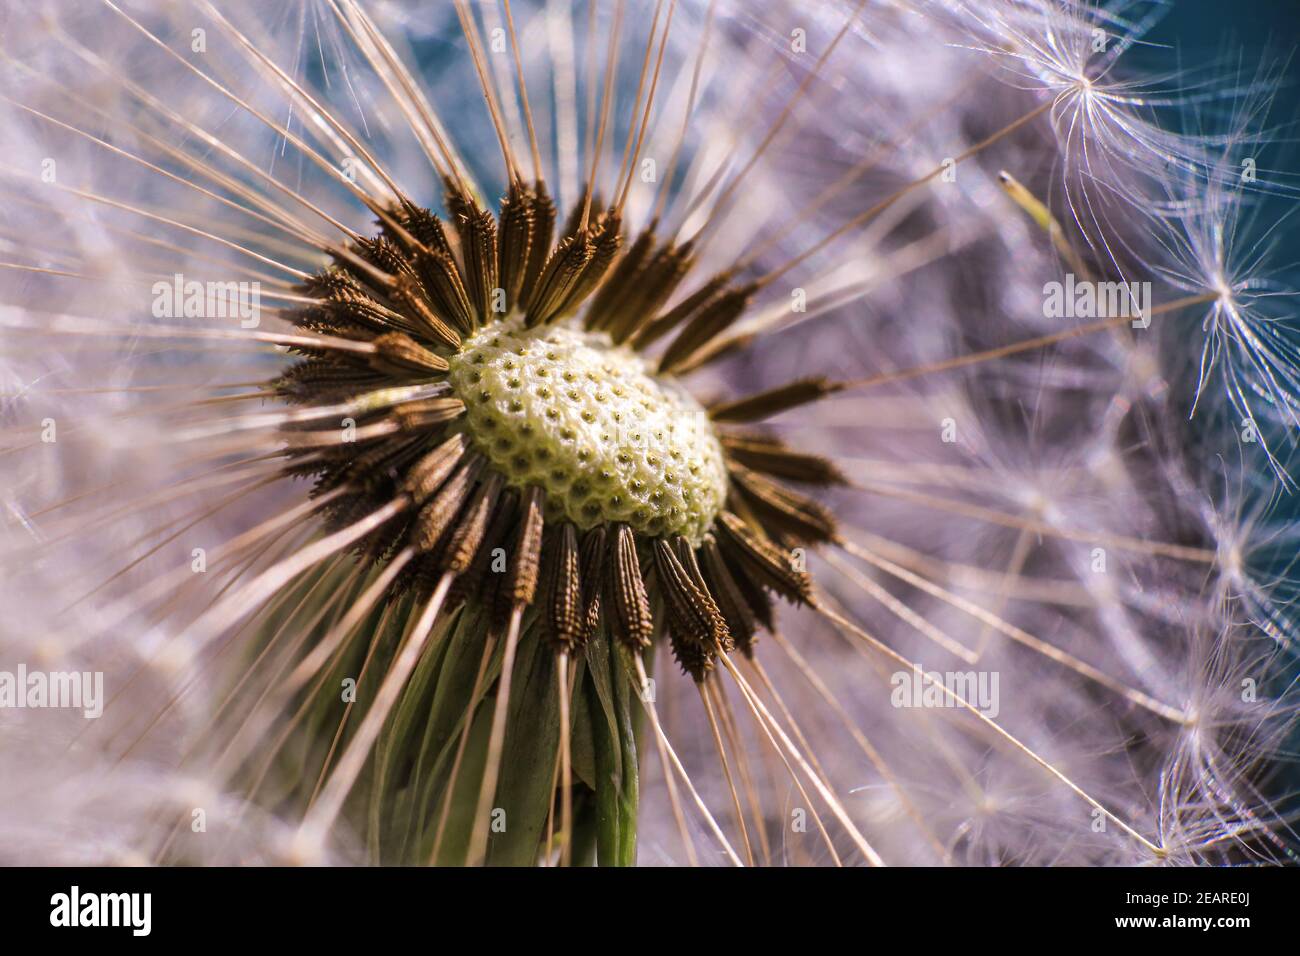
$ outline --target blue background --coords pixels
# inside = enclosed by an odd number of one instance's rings
[[[1166,17],[1145,36],[1148,41],[1172,46],[1185,66],[1196,66],[1220,60],[1238,64],[1248,76],[1262,60],[1284,67],[1281,88],[1276,95],[1268,124],[1278,129],[1279,142],[1271,164],[1292,174],[1292,184],[1300,180],[1300,125],[1300,0],[1174,0]],[[1270,788],[1283,809],[1295,809],[1300,790],[1300,760],[1281,767]],[[1277,250],[1281,258],[1290,262],[1300,261],[1300,231],[1293,218]],[[1280,501],[1276,518],[1288,513],[1300,520],[1300,495],[1292,495],[1290,501]],[[1275,196],[1265,199],[1279,214],[1297,201],[1289,197]],[[1170,51],[1154,51],[1157,55],[1167,56]]]

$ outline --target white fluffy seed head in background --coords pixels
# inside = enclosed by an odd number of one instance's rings
[[[782,608],[778,632],[759,641],[759,660],[789,709],[783,721],[814,759],[886,864],[1014,864],[1278,861],[1292,856],[1296,788],[1281,758],[1295,738],[1297,547],[1294,449],[1300,421],[1300,329],[1276,225],[1256,212],[1261,202],[1294,202],[1296,179],[1270,170],[1272,72],[1156,74],[1128,62],[1164,5],[1152,1],[677,0],[641,157],[670,182],[633,176],[625,219],[700,238],[696,276],[744,263],[756,276],[779,272],[735,326],[752,344],[686,379],[702,403],[819,374],[854,386],[770,423],[783,438],[833,460],[851,484],[824,494],[847,543],[808,556],[829,606],[865,629],[855,637],[809,611]],[[228,386],[270,380],[287,360],[277,343],[298,282],[326,264],[321,245],[376,231],[358,192],[387,196],[387,181],[434,209],[443,191],[429,156],[444,138],[490,207],[506,189],[498,141],[454,5],[341,0],[149,2],[51,3],[41,15],[4,11],[0,120],[7,134],[0,203],[1,667],[104,672],[107,704],[99,721],[0,707],[0,842],[12,862],[150,861],[173,836],[177,808],[203,808],[212,826],[193,851],[200,862],[276,862],[298,822],[241,799],[210,736],[245,634],[204,617],[231,590],[313,540],[305,484],[269,478],[284,407],[268,396],[234,401]],[[585,115],[619,19],[616,108],[595,168],[611,184],[624,161],[656,0],[511,3],[545,173],[563,217],[580,197],[592,158]],[[1147,326],[1122,325],[968,363],[952,361],[1088,323],[1044,309],[1047,287],[1077,268],[1150,286]],[[695,689],[664,660],[659,682],[663,725],[705,802],[721,814],[731,799]],[[788,823],[805,802],[753,728],[744,728],[779,860],[833,863],[830,849]],[[261,324],[157,314],[159,281],[262,282]],[[960,708],[899,706],[910,673],[872,640],[931,673],[976,672],[997,688],[982,721]],[[642,798],[641,862],[683,862],[661,770],[649,752]],[[529,154],[512,57],[489,55],[507,137]],[[373,54],[407,63],[419,88],[400,89],[373,68]],[[1053,213],[1047,228],[1005,189],[1004,170]],[[506,24],[500,2],[470,3],[485,38]],[[276,521],[273,543],[253,561],[240,538]],[[697,820],[703,862],[726,862]],[[226,560],[222,573],[196,583],[195,562]],[[362,855],[341,835],[339,859]]]

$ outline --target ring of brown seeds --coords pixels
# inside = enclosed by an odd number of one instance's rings
[[[692,250],[656,238],[653,223],[626,246],[617,208],[584,220],[581,202],[555,236],[555,208],[542,184],[512,183],[496,218],[447,181],[447,208],[455,211],[451,224],[412,203],[388,210],[377,238],[356,243],[302,289],[318,301],[295,316],[303,329],[368,343],[368,352],[298,349],[301,359],[273,383],[285,400],[312,406],[342,404],[357,410],[355,439],[323,448],[292,432],[289,470],[315,476],[317,495],[342,489],[323,511],[336,530],[395,502],[400,511],[357,543],[358,554],[378,563],[409,547],[417,554],[392,584],[394,594],[412,587],[426,597],[449,578],[453,600],[491,604],[500,623],[534,602],[555,649],[574,653],[604,625],[618,644],[640,650],[664,631],[682,668],[699,682],[733,648],[749,654],[759,630],[772,622],[772,596],[803,604],[812,601],[812,583],[791,550],[835,539],[835,522],[824,508],[784,482],[829,486],[844,481],[834,465],[753,428],[753,422],[826,395],[834,386],[815,378],[715,405],[706,413],[674,382],[673,374],[701,366],[738,345],[728,334],[754,291],[718,274],[671,310],[663,306],[692,274]],[[512,556],[505,574],[493,574],[485,557],[499,547]],[[653,368],[644,350],[671,336]]]

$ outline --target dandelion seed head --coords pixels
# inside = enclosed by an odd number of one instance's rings
[[[41,766],[46,804],[1,792],[15,857],[123,862],[558,862],[572,843],[563,831],[611,775],[592,761],[592,714],[660,721],[638,739],[640,862],[1147,863],[1285,859],[1290,810],[1272,769],[1294,726],[1295,532],[1263,448],[1218,425],[1248,415],[1272,422],[1264,449],[1285,464],[1297,390],[1286,278],[1269,271],[1276,242],[1246,242],[1250,203],[1233,188],[1237,147],[1260,143],[1257,102],[1220,124],[1236,95],[1222,76],[1146,73],[1130,56],[1161,5],[994,0],[960,3],[733,3],[511,3],[518,64],[502,7],[347,3],[60,11],[5,61],[13,176],[3,181],[4,453],[21,466],[6,493],[5,597],[21,633],[4,644],[30,666],[104,667],[114,700],[90,730],[36,721],[0,758],[9,767]],[[1068,271],[1087,278],[1152,280],[1157,309],[1150,328],[1047,315],[1042,288]],[[260,325],[240,329],[236,314],[151,315],[153,283],[182,279],[261,282]],[[893,675],[912,670],[999,675],[998,710],[893,701]],[[627,449],[610,426],[640,409],[671,427]],[[513,800],[507,837],[492,836],[470,790]],[[1055,218],[1048,228],[1006,197],[999,174],[1007,169]],[[694,466],[691,501],[666,476],[675,454]],[[497,778],[486,777],[489,732],[505,722]],[[564,772],[558,701],[577,715]],[[639,517],[631,499],[662,491],[669,510]],[[554,361],[515,353],[532,342],[565,349]],[[448,787],[458,745],[474,778]],[[199,802],[217,840],[189,830]]]

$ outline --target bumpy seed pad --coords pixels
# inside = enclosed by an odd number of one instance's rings
[[[697,543],[725,502],[727,479],[720,445],[703,408],[674,384],[654,379],[636,353],[612,345],[606,335],[550,325],[529,330],[501,322],[472,335],[450,361],[449,377],[455,393],[468,407],[466,434],[513,486],[536,485],[546,490],[546,519],[568,518],[583,530],[604,522],[626,522],[635,531],[652,536],[682,534]]]

